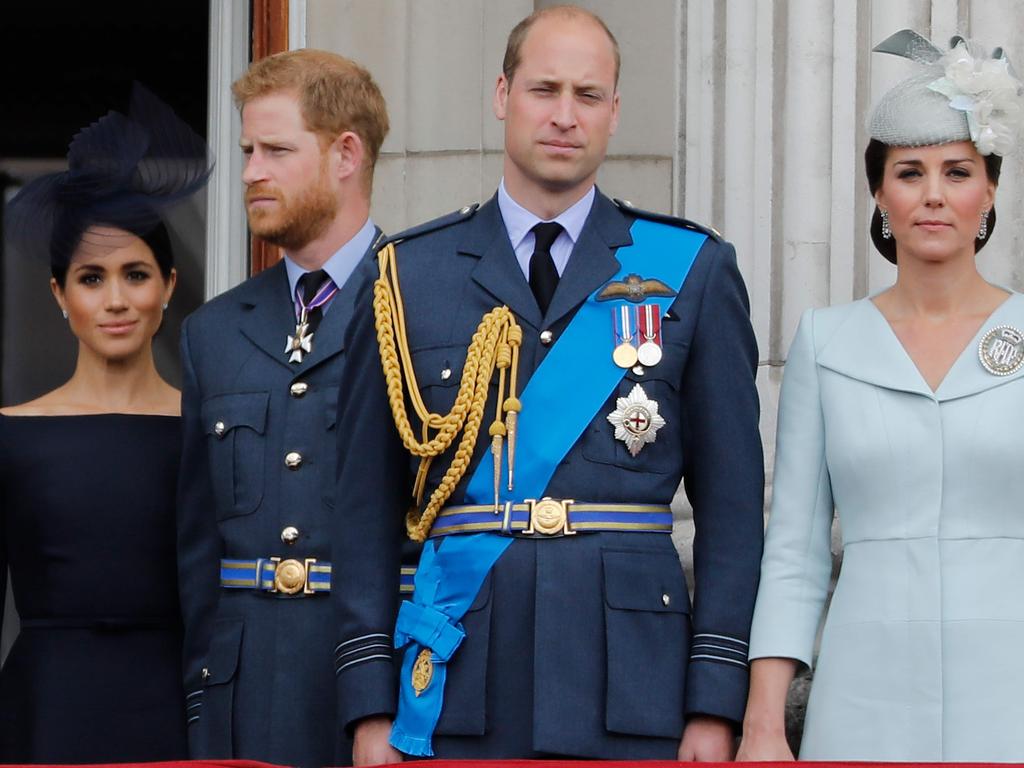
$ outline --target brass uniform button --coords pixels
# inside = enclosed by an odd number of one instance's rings
[[[301,466],[303,459],[302,455],[297,452],[294,451],[287,453],[284,459],[285,466],[293,470],[297,469]]]
[[[440,377],[442,381],[447,381],[451,376],[452,372],[450,368],[444,368],[440,373]]]
[[[547,346],[551,344],[554,338],[554,333],[550,330],[543,330],[540,335],[540,340],[541,344]]]
[[[294,544],[299,537],[299,532],[297,528],[293,526],[287,526],[282,529],[280,536],[282,542],[289,545]]]
[[[291,396],[295,398],[300,398],[305,395],[309,388],[308,383],[299,381],[291,384],[289,391]]]
[[[223,437],[226,431],[226,424],[222,421],[217,421],[213,427],[214,434],[218,437]]]

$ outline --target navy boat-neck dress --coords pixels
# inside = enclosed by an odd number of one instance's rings
[[[0,416],[0,574],[8,569],[22,628],[0,672],[0,762],[118,762],[179,759],[187,756],[181,676],[181,629],[176,583],[175,494],[181,442],[180,417],[103,414],[79,416]]]

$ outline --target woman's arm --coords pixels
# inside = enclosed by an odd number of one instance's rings
[[[778,761],[795,759],[785,737],[785,708],[789,687],[795,675],[798,662],[794,659],[780,658],[759,658],[751,662],[750,688],[743,725],[743,736],[736,759],[742,761]]]

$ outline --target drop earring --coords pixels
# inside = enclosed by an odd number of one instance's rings
[[[62,309],[61,312],[62,316],[64,320],[68,320],[69,315],[67,311]]]
[[[988,234],[988,222],[987,218],[989,213],[987,210],[981,213],[980,223],[978,233],[978,239],[985,240]]]
[[[887,209],[880,209],[881,223],[881,234],[884,239],[890,239],[892,235],[889,219],[889,215]]]

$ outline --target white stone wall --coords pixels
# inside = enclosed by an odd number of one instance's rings
[[[621,43],[623,62],[621,81],[622,119],[598,181],[607,194],[713,225],[735,244],[750,294],[761,359],[762,428],[770,472],[780,369],[801,312],[808,307],[848,301],[890,284],[895,270],[872,249],[867,231],[872,206],[862,169],[866,117],[872,103],[913,65],[894,57],[869,53],[873,44],[907,26],[941,42],[957,31],[1003,47],[1024,72],[1024,0],[582,0],[581,4],[602,15]],[[377,77],[389,104],[392,126],[377,172],[373,216],[386,231],[394,231],[490,196],[501,174],[502,130],[489,105],[507,34],[516,21],[547,2],[527,0],[305,0],[306,45],[339,51],[366,64]],[[999,225],[980,259],[983,271],[991,280],[1020,290],[1024,287],[1021,157],[1006,162],[998,199]]]

